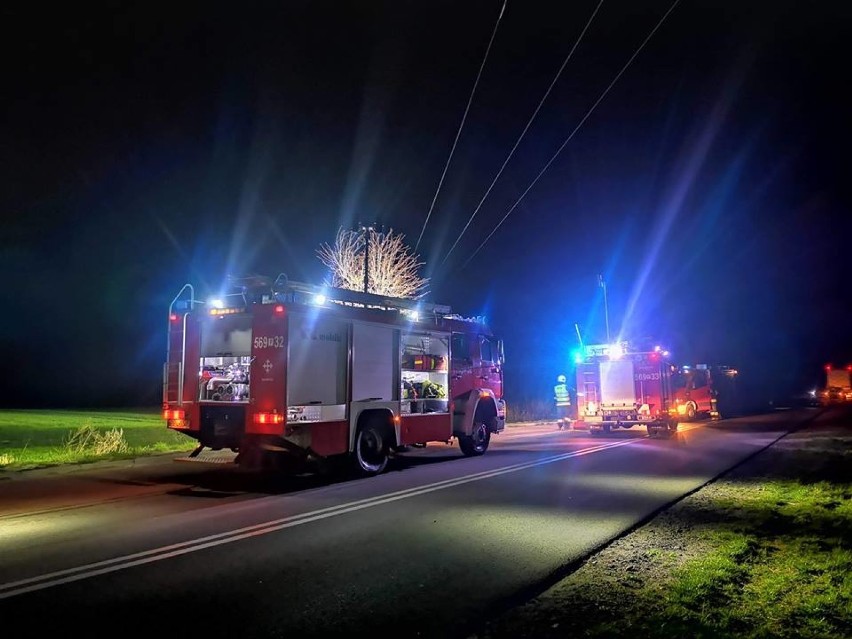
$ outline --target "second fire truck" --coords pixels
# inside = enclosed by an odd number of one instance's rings
[[[645,425],[650,436],[665,435],[676,431],[678,420],[689,421],[702,414],[715,418],[719,417],[710,369],[704,365],[678,367],[669,361],[668,352],[659,347],[647,349],[631,349],[626,341],[614,344],[588,345],[576,361],[577,378],[578,422],[593,432],[608,432],[613,428],[630,428],[635,425]]]
[[[505,402],[503,398],[503,346],[482,321],[453,315],[448,307],[292,282],[280,275],[274,282],[262,277],[238,285],[237,294],[203,303],[196,299],[191,285],[184,286],[169,308],[167,361],[164,370],[163,415],[169,427],[199,441],[195,455],[204,447],[238,450],[237,462],[250,467],[276,465],[283,459],[350,459],[364,475],[383,472],[392,453],[408,446],[456,438],[465,456],[483,455],[492,435],[505,427]]]

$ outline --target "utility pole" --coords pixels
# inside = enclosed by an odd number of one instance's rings
[[[604,279],[602,274],[599,274],[599,284],[603,290],[605,312],[606,334],[607,344],[610,344],[610,331],[608,313],[607,292],[606,283]]]
[[[366,227],[362,224],[360,227],[361,232],[364,233],[365,242],[364,259],[364,280],[363,289],[366,294],[368,292],[369,276],[369,251],[371,232],[374,230],[372,225]]]

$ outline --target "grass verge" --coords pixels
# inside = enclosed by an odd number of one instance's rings
[[[852,636],[852,488],[847,471],[852,460],[852,434],[847,430],[828,435],[806,431],[787,438],[729,476],[688,497],[641,528],[593,556],[574,573],[537,598],[488,624],[484,637],[669,637],[828,638]]]
[[[152,410],[128,411],[6,410],[0,412],[0,470],[18,470],[63,464],[81,463],[109,459],[124,459],[138,456],[189,450],[193,447],[193,440],[167,429],[158,411]]]
[[[707,548],[707,553],[686,563],[674,572],[669,592],[661,599],[662,607],[654,616],[670,632],[701,636],[801,637],[836,637],[852,635],[852,504],[849,485],[837,485],[830,482],[807,484],[794,480],[770,480],[763,482],[725,482],[717,488],[712,505],[718,520],[704,523],[698,530]]]

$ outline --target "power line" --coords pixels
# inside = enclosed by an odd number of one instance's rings
[[[504,0],[503,4],[478,72],[461,121],[458,129],[450,152],[428,212],[416,244],[414,250],[416,253],[430,218],[450,164],[464,125],[483,70],[486,62],[507,4],[507,0]]]
[[[486,238],[468,258],[462,266],[463,269],[482,248],[511,214],[522,200],[547,170],[570,141],[599,104],[612,88],[621,76],[674,9],[679,4],[680,0],[675,1],[630,58],[566,139],[527,188]]]
[[[552,81],[526,125],[485,193],[452,246],[442,261],[442,265],[446,262],[477,214],[504,170],[543,105],[567,64],[570,60],[582,39],[602,5],[604,0],[600,0],[596,7]]]

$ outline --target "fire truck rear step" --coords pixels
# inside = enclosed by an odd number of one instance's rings
[[[200,446],[187,456],[175,458],[175,462],[187,462],[217,464],[230,464],[235,463],[237,454],[229,450],[221,450],[217,451],[211,450],[207,450],[201,451],[205,447]]]

